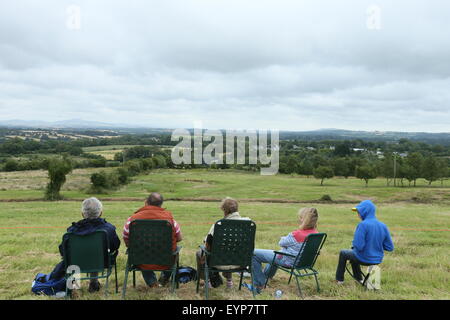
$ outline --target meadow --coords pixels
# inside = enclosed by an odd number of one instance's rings
[[[296,214],[301,207],[314,206],[319,210],[319,231],[328,233],[328,237],[317,263],[321,292],[316,292],[313,278],[302,279],[303,293],[307,299],[450,299],[450,211],[449,186],[437,184],[429,188],[423,180],[414,188],[400,188],[386,187],[385,179],[375,179],[366,189],[362,181],[350,178],[328,180],[322,188],[316,179],[296,176],[282,175],[263,177],[256,173],[233,171],[197,170],[155,170],[149,174],[136,177],[132,183],[107,195],[97,195],[104,203],[104,218],[116,226],[120,238],[124,222],[142,203],[149,191],[160,191],[168,200],[164,205],[180,224],[184,235],[180,261],[181,265],[196,267],[195,253],[212,223],[221,218],[218,201],[225,196],[235,197],[240,203],[240,213],[253,219],[257,223],[256,248],[276,249],[279,238],[297,228]],[[72,222],[80,219],[80,199],[90,196],[83,191],[92,169],[84,169],[70,174],[62,194],[70,201],[48,202],[40,201],[46,181],[44,171],[0,174],[0,245],[0,299],[52,299],[31,294],[30,289],[33,278],[38,272],[49,273],[59,260],[58,245],[65,230]],[[349,248],[358,219],[350,209],[361,200],[370,197],[378,206],[378,218],[389,226],[396,249],[386,255],[382,265],[381,290],[374,292],[365,290],[347,276],[343,286],[333,283],[339,250]],[[146,288],[141,276],[137,275],[137,288],[127,290],[127,299],[203,299],[202,291],[196,295],[194,281],[183,285],[172,295],[167,288]],[[287,274],[279,272],[257,299],[274,299],[273,293],[278,289],[284,292],[281,299],[300,299],[294,282],[287,286]],[[234,278],[235,288],[229,290],[223,287],[211,289],[210,299],[252,300],[252,294],[245,289],[237,290],[238,274]],[[118,259],[119,286],[121,290],[126,260],[125,248],[122,242]],[[88,294],[86,281],[76,299],[105,299],[103,293]],[[335,202],[327,203],[317,201],[323,194],[329,194]],[[112,286],[107,299],[120,299],[120,295],[113,294]]]

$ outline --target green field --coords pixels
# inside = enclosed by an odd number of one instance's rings
[[[387,187],[385,179],[379,178],[370,181],[368,189],[364,186],[364,182],[355,178],[336,178],[325,181],[324,186],[320,186],[320,181],[311,177],[292,175],[260,176],[260,174],[243,171],[198,169],[194,170],[182,170],[158,169],[152,170],[149,174],[134,177],[132,183],[108,194],[98,195],[99,198],[128,198],[141,199],[152,191],[157,190],[163,193],[167,199],[172,198],[206,199],[219,199],[226,195],[240,199],[308,201],[316,201],[326,194],[330,195],[333,201],[350,202],[359,201],[365,199],[387,202],[408,201],[425,203],[440,202],[450,203],[450,181],[444,181],[443,187],[439,181],[429,186],[425,180],[418,180],[417,187]],[[43,170],[5,173],[0,171],[0,199],[38,199],[43,197],[43,191],[47,182],[47,173]],[[101,170],[113,170],[112,168],[90,169],[77,169],[67,176],[67,181],[63,188],[62,194],[67,198],[73,198],[80,199],[87,196],[86,192],[90,183],[90,175]]]
[[[450,261],[448,248],[450,243],[450,217],[449,186],[437,184],[429,188],[423,180],[414,188],[390,188],[385,186],[385,180],[379,179],[370,182],[369,188],[365,188],[362,181],[355,179],[331,179],[321,188],[317,180],[303,177],[282,175],[267,177],[244,172],[204,170],[155,170],[150,174],[137,177],[133,183],[108,195],[98,195],[104,202],[104,217],[116,227],[120,238],[123,225],[129,215],[142,205],[144,197],[151,191],[159,191],[167,198],[181,198],[185,201],[168,201],[163,205],[172,212],[182,228],[184,239],[182,243],[181,264],[195,267],[195,252],[212,223],[221,217],[218,201],[186,201],[186,198],[211,200],[231,196],[240,200],[240,213],[251,218],[257,223],[256,248],[277,249],[278,239],[296,228],[296,215],[299,208],[313,205],[319,209],[319,231],[328,233],[328,238],[316,265],[322,290],[318,295],[312,278],[303,280],[305,299],[450,299]],[[59,260],[58,245],[67,226],[81,218],[79,201],[65,201],[55,202],[34,201],[30,202],[0,202],[0,299],[51,299],[30,294],[31,281],[37,272],[48,273]],[[374,199],[378,207],[378,218],[387,224],[391,231],[396,249],[393,253],[387,253],[382,266],[382,290],[376,292],[366,291],[348,278],[344,286],[338,286],[333,282],[339,250],[350,247],[353,233],[358,220],[349,208],[364,198]],[[0,173],[0,193],[1,200],[41,198],[46,180],[43,172]],[[147,289],[139,274],[137,288],[127,290],[127,297],[134,299],[203,299],[202,295],[196,295],[194,282],[183,285],[172,296],[167,288]],[[68,179],[63,195],[67,198],[82,199],[88,196],[85,192],[75,187],[84,188],[89,184],[89,176],[93,171],[74,171]],[[298,299],[295,283],[287,284],[287,274],[278,273],[265,291],[256,299],[273,299],[274,290],[281,289],[284,293],[282,299]],[[211,290],[210,299],[252,299],[252,295],[247,291],[221,287]],[[118,260],[119,286],[123,283],[126,255],[122,244]],[[77,298],[82,299],[104,299],[103,294],[88,294],[86,282]],[[320,198],[324,194],[329,194],[336,203],[307,203]],[[302,201],[306,203],[275,203],[260,201],[269,199]],[[120,299],[120,295],[113,294],[112,289],[108,299]],[[411,200],[416,196],[422,203]],[[238,278],[236,274],[233,279],[238,283]]]

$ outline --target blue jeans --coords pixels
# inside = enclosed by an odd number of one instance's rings
[[[362,275],[360,266],[362,263],[356,257],[353,251],[354,250],[341,250],[340,253],[339,258],[335,279],[338,281],[344,281],[345,268],[347,260],[348,261],[350,261],[352,268],[353,274],[357,280],[362,280]]]
[[[267,278],[272,278],[275,274],[277,270],[277,266],[271,264],[275,255],[274,250],[259,249],[255,249],[253,254],[252,263],[252,269],[254,284],[259,287],[263,287],[265,284]],[[262,269],[262,263],[267,263],[263,271]]]
[[[156,276],[154,271],[150,270],[141,270],[144,280],[149,287],[157,281]],[[161,273],[160,280],[165,279],[169,279],[172,273],[171,271],[162,271]]]

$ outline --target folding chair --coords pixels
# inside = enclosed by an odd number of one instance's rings
[[[204,268],[205,280],[205,299],[209,299],[209,290],[208,285],[210,272],[215,273],[221,272],[240,273],[239,291],[241,289],[243,277],[243,273],[247,272],[251,274],[252,287],[254,286],[252,270],[252,261],[256,230],[256,225],[252,220],[221,219],[215,223],[214,230],[214,234],[210,251],[206,250],[205,246],[200,246],[202,253],[206,255]],[[240,266],[236,268],[227,270],[219,268],[222,266]],[[199,287],[200,277],[198,274],[196,292],[199,293]],[[252,296],[255,297],[255,291]]]
[[[71,266],[79,268],[80,274],[87,273],[87,277],[80,277],[79,280],[85,280],[106,278],[105,291],[106,296],[108,293],[108,280],[112,272],[112,268],[114,265],[115,273],[116,294],[118,293],[117,268],[115,258],[117,255],[117,251],[110,252],[107,232],[104,230],[98,230],[93,233],[86,235],[78,235],[70,232],[65,234],[63,238],[63,259],[66,270]],[[74,270],[70,273],[66,273],[65,277],[67,279],[75,274]],[[66,297],[69,298],[69,287],[66,285]],[[100,274],[96,276],[91,276],[91,272]]]
[[[127,252],[128,256],[125,273],[125,277],[122,295],[122,299],[125,299],[128,276],[129,272],[133,271],[133,286],[136,287],[135,272],[143,270],[138,266],[143,265],[158,265],[163,268],[152,269],[151,271],[166,271],[171,270],[171,283],[172,281],[171,292],[173,293],[178,282],[176,280],[176,274],[179,262],[179,253],[182,247],[177,247],[175,251],[172,250],[172,241],[173,231],[172,224],[166,220],[140,220],[135,220],[130,223],[130,233],[129,244]]]
[[[295,277],[300,296],[303,297],[300,285],[299,278],[310,276],[314,276],[317,287],[317,292],[320,292],[320,288],[317,276],[319,272],[314,269],[314,266],[320,253],[320,251],[326,239],[327,235],[326,233],[317,233],[313,234],[309,234],[306,238],[299,252],[296,256],[287,253],[276,251],[273,259],[271,265],[276,267],[282,271],[290,273],[288,285],[294,275]],[[290,267],[276,264],[275,260],[278,254],[295,258],[293,265]],[[265,285],[266,286],[269,279],[267,277]]]
[[[346,266],[345,265],[346,270],[353,279],[357,281],[356,282],[360,284],[367,289],[367,282],[370,276],[373,267],[380,265],[378,264],[373,264],[359,263],[360,266],[367,266],[368,268],[367,274],[365,274],[361,269],[361,273],[363,277],[363,281],[360,281],[360,279],[357,279],[353,273],[350,270],[348,266],[348,262],[350,261],[347,261]]]

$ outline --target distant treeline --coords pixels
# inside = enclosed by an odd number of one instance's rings
[[[335,140],[307,141],[290,139],[280,141],[279,173],[313,176],[323,181],[334,176],[348,177],[353,176],[368,181],[376,177],[385,177],[389,185],[394,178],[401,186],[406,182],[415,185],[417,178],[423,178],[430,182],[449,178],[450,145],[430,144],[402,139],[394,143],[382,141],[366,141],[361,139],[349,140]],[[171,150],[162,150],[159,145],[174,146],[179,141],[171,141],[170,133],[130,135],[109,138],[81,139],[66,141],[54,139],[36,141],[31,139],[9,138],[0,143],[0,170],[9,171],[47,169],[51,156],[58,155],[70,157],[73,168],[104,167],[124,167],[130,176],[156,168],[196,168],[209,167],[221,169],[229,168],[253,171],[258,171],[262,165],[237,164],[215,163],[211,165],[204,164],[173,164],[171,158]],[[83,147],[104,146],[110,145],[136,145],[116,154],[114,160],[107,160],[102,156],[83,152]],[[248,159],[248,147],[245,153]],[[209,144],[205,141],[203,147]],[[224,140],[224,152],[226,144]]]

